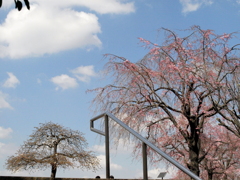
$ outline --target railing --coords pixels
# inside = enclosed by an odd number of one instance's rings
[[[161,150],[138,133],[125,124],[120,120],[117,118],[112,114],[108,112],[106,112],[90,120],[90,127],[91,131],[95,132],[101,135],[105,136],[105,143],[106,163],[106,178],[109,179],[110,177],[110,164],[109,145],[109,117],[118,124],[140,140],[142,141],[142,145],[143,163],[143,176],[144,180],[148,180],[147,165],[147,146],[148,146],[154,150],[168,161],[170,162],[188,175],[192,178],[196,180],[201,180],[198,176],[193,173],[188,169],[179,163]],[[95,121],[103,117],[104,117],[105,128],[105,132],[102,131],[94,128],[94,121]]]

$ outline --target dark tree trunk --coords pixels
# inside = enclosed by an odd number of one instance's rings
[[[199,160],[199,153],[197,152],[192,148],[190,148],[189,153],[189,157],[190,161],[187,165],[190,171],[197,175],[198,177],[200,173],[200,172],[198,160]]]
[[[57,170],[57,166],[54,164],[52,165],[51,174],[51,180],[55,180],[55,178]]]
[[[189,158],[190,162],[187,165],[190,170],[191,171],[198,176],[200,175],[199,163],[200,145],[200,139],[199,135],[200,133],[198,125],[198,121],[197,120],[193,121],[191,120],[189,121],[191,132],[188,142],[189,150]]]
[[[213,175],[212,171],[208,171],[208,180],[212,180],[213,179]]]
[[[53,161],[54,161],[52,165],[51,174],[51,180],[55,180],[55,178],[57,170],[57,162],[58,164],[57,159],[57,145],[58,145],[56,141],[54,141],[53,157]]]

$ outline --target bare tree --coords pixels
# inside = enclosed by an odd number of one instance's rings
[[[108,54],[109,60],[105,67],[105,73],[115,79],[111,84],[104,87],[95,89],[97,95],[93,102],[97,111],[109,111],[120,117],[124,122],[132,128],[141,133],[142,129],[145,128],[144,132],[147,138],[173,157],[184,163],[195,175],[200,175],[200,170],[199,165],[206,156],[206,154],[201,154],[202,144],[201,137],[204,133],[204,124],[210,120],[216,120],[220,111],[225,107],[227,102],[219,101],[218,90],[226,85],[226,77],[240,69],[233,64],[239,64],[239,58],[235,57],[236,46],[229,47],[229,41],[234,34],[215,35],[212,30],[202,30],[199,26],[195,26],[190,29],[189,35],[180,38],[176,32],[166,29],[162,29],[165,33],[165,41],[160,45],[151,42],[141,38],[140,39],[149,52],[145,57],[138,62],[134,63],[125,58],[114,55]],[[121,137],[124,131],[117,131]],[[212,98],[216,104],[211,103]]]
[[[64,169],[72,167],[82,168],[96,170],[99,166],[99,161],[96,157],[92,151],[86,151],[87,145],[86,140],[81,132],[72,130],[51,122],[47,122],[49,123],[42,124],[41,123],[39,127],[35,127],[35,131],[31,134],[29,139],[26,141],[24,143],[17,152],[16,155],[9,157],[6,161],[6,166],[8,170],[16,171],[21,170],[28,170],[41,169],[43,170],[51,167],[51,178],[55,179],[57,168],[64,168]]]

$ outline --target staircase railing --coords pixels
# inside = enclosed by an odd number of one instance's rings
[[[91,131],[95,132],[101,135],[105,136],[105,143],[106,163],[106,178],[109,179],[110,177],[110,165],[109,136],[109,118],[110,118],[141,141],[142,141],[142,145],[143,165],[143,178],[144,180],[148,180],[147,163],[147,146],[148,146],[154,150],[168,161],[184,172],[192,178],[196,180],[201,180],[198,176],[193,173],[188,169],[175,160],[167,154],[162,151],[157,147],[145,138],[117,118],[112,114],[108,112],[99,115],[95,117],[90,120],[90,127]],[[104,117],[105,131],[105,132],[102,131],[95,128],[94,127],[94,121],[95,121],[103,117]]]

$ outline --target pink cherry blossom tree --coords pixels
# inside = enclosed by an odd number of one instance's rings
[[[209,180],[216,179],[233,179],[239,175],[240,159],[239,151],[240,149],[239,138],[231,133],[231,132],[224,128],[218,127],[212,127],[211,131],[215,131],[211,133],[212,135],[207,138],[205,138],[205,141],[203,150],[208,152],[206,156],[200,165],[202,170],[203,170],[203,174],[206,173]],[[208,178],[203,178],[206,179]]]
[[[220,101],[220,103],[216,101],[213,97],[212,101],[216,109],[219,110],[219,114],[222,116],[218,119],[219,125],[220,125],[224,127],[230,131],[239,138],[240,138],[240,73],[238,65],[235,66],[237,70],[226,78],[226,83],[225,88],[220,88],[217,96],[219,96],[218,101]],[[228,93],[225,92],[228,91]],[[227,96],[225,95],[228,94]]]
[[[140,40],[149,51],[142,59],[135,63],[123,57],[110,54],[105,55],[109,60],[105,67],[106,74],[113,78],[113,82],[105,87],[94,89],[97,94],[93,102],[96,111],[100,112],[109,111],[116,115],[125,123],[132,128],[146,136],[147,138],[173,157],[182,162],[196,175],[200,175],[200,163],[206,158],[206,154],[201,153],[204,146],[204,141],[200,138],[205,134],[204,126],[209,120],[213,120],[220,117],[218,113],[223,111],[225,107],[233,98],[230,98],[224,102],[221,99],[223,95],[230,97],[230,92],[222,89],[220,97],[219,92],[219,88],[224,87],[227,83],[226,78],[239,71],[239,59],[236,54],[237,50],[237,46],[230,46],[229,43],[234,34],[217,35],[211,30],[202,30],[199,26],[195,26],[185,31],[181,31],[182,34],[188,33],[187,36],[181,37],[175,32],[168,29],[162,29],[166,38],[161,45],[153,43],[144,39],[140,38]],[[126,135],[122,130],[115,132],[119,137]],[[152,160],[156,159],[153,152],[149,151]]]
[[[209,124],[209,122],[205,124],[204,129],[205,133],[201,135],[201,140],[205,143],[202,143],[202,148],[200,154],[203,155],[205,154],[205,157],[200,164],[201,176],[202,179],[210,180],[217,179],[233,179],[239,176],[240,170],[239,172],[240,162],[240,154],[238,153],[240,149],[239,138],[223,127],[216,126],[216,122],[211,122],[211,120]],[[180,171],[178,171],[174,179],[183,179],[185,180],[189,179],[187,175]]]

